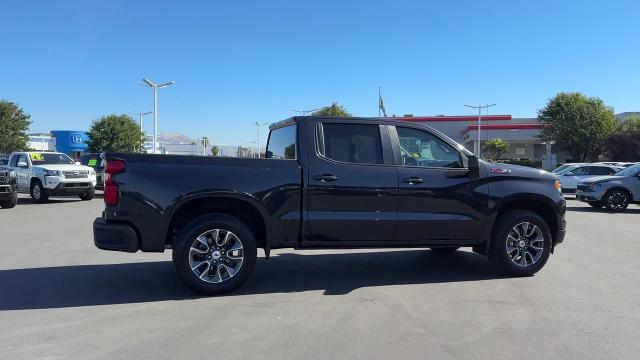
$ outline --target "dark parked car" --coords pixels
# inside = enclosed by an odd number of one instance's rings
[[[104,187],[104,165],[105,161],[103,155],[100,153],[88,153],[80,156],[78,160],[80,164],[94,168],[96,175],[96,184],[95,189],[102,190]]]
[[[173,247],[173,261],[179,276],[190,286],[199,292],[214,294],[230,291],[246,281],[255,267],[257,247],[263,248],[267,256],[272,248],[318,249],[390,247],[428,247],[438,254],[450,253],[461,247],[472,247],[475,252],[487,255],[511,274],[528,277],[542,268],[555,247],[565,236],[565,201],[560,191],[560,184],[551,173],[525,167],[485,163],[436,130],[409,122],[362,118],[331,118],[297,117],[271,125],[265,159],[246,159],[107,153],[104,201],[106,205],[103,215],[94,221],[94,243],[99,248],[108,250],[161,252]],[[392,268],[394,264],[379,264]]]
[[[16,206],[17,202],[17,196],[18,192],[16,172],[6,167],[0,166],[0,207],[5,208],[12,208]]]

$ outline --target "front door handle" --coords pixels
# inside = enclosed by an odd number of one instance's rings
[[[317,175],[313,177],[313,179],[318,181],[325,182],[332,182],[338,180],[338,177],[332,174],[325,174],[321,175]]]
[[[405,178],[402,180],[404,183],[408,183],[413,185],[416,184],[420,184],[424,182],[422,178],[416,176],[412,176],[412,177]]]

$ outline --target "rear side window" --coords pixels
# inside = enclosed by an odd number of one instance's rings
[[[357,124],[339,124],[325,123],[322,125],[324,149],[323,155],[328,158],[338,161],[351,163],[374,164],[382,164],[383,162],[381,139],[379,125]]]
[[[296,159],[296,124],[272,130],[270,133],[266,151],[266,158],[281,159]]]

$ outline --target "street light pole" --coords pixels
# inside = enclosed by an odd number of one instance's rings
[[[157,112],[158,114],[157,107],[157,90],[174,84],[176,81],[172,81],[160,84],[156,84],[145,77],[140,84],[147,86],[153,89],[154,107],[153,111],[154,117],[154,125],[153,146],[152,154],[156,154],[157,142]]]
[[[257,148],[258,146],[257,154],[258,159],[260,156],[260,127],[267,124],[267,122],[263,123],[260,123],[256,121],[252,123],[250,123],[257,127]]]
[[[477,149],[476,154],[478,158],[481,158],[481,113],[483,108],[488,109],[488,108],[497,105],[495,104],[489,104],[485,105],[478,105],[474,106],[470,105],[463,105],[466,107],[477,109],[478,109],[478,114],[477,145]]]

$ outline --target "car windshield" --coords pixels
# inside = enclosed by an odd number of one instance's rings
[[[570,167],[572,167],[576,165],[574,164],[564,164],[552,171],[552,173],[557,174],[558,174],[564,170]]]
[[[640,172],[640,164],[635,164],[635,165],[625,168],[614,174],[617,176],[633,176]]]
[[[29,156],[33,165],[40,165],[63,164],[75,164],[75,162],[68,156],[64,154],[58,153],[30,153]]]
[[[569,165],[563,169],[556,172],[553,172],[557,175],[563,175],[583,165],[578,165],[572,164],[574,165]]]
[[[100,154],[86,154],[80,156],[79,161],[82,165],[93,167],[99,170],[103,169],[103,162],[101,157]]]

